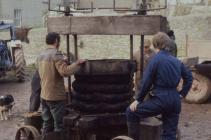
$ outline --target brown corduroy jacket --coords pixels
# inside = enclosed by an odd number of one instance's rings
[[[64,83],[64,79],[63,77],[69,76],[73,74],[79,69],[79,65],[76,63],[72,63],[71,65],[67,65],[67,63],[64,59],[64,57],[62,53],[52,46],[48,46],[48,48],[40,54],[40,55],[37,59],[37,64],[38,70],[41,80],[41,98],[46,100],[49,101],[57,101],[66,100],[66,97]]]

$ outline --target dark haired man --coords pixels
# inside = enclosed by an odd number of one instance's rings
[[[176,140],[176,133],[181,107],[180,95],[185,97],[190,89],[192,84],[192,75],[190,71],[185,67],[183,63],[176,58],[169,54],[169,52],[165,49],[169,46],[170,38],[164,33],[159,32],[153,38],[153,45],[157,54],[152,58],[144,72],[140,87],[139,92],[136,99],[127,109],[126,114],[127,118],[128,132],[129,136],[135,140],[139,140],[139,123],[140,119],[154,116],[162,114],[163,128],[162,140]],[[144,98],[147,94],[152,86],[153,84],[153,96],[148,100],[144,102]],[[183,87],[181,91],[177,92],[177,85],[179,84],[181,77],[183,80]]]
[[[47,49],[42,52],[37,59],[37,63],[38,71],[40,76],[41,84],[41,95],[42,113],[42,117],[44,122],[43,125],[43,135],[54,130],[55,131],[60,131],[64,128],[62,123],[65,112],[65,104],[67,99],[67,95],[65,93],[64,81],[63,77],[69,76],[75,73],[79,68],[81,64],[85,63],[85,60],[79,60],[75,62],[70,65],[67,64],[63,55],[60,51],[58,51],[60,44],[60,38],[59,34],[52,32],[51,32],[47,34],[46,39]]]

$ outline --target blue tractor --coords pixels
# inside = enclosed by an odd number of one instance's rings
[[[20,40],[16,40],[14,29],[15,29],[13,24],[6,23],[2,21],[1,23],[0,21],[0,33],[3,34],[9,34],[9,38],[2,38],[5,36],[1,35],[0,38],[0,77],[2,77],[6,75],[6,71],[7,72],[12,70],[15,71],[16,76],[19,82],[23,82],[25,79],[25,70],[26,64],[25,60],[22,46],[22,42]]]

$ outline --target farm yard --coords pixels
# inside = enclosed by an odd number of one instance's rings
[[[199,57],[199,62],[207,60],[211,60],[211,6],[198,5],[184,4],[186,5],[179,4],[174,7],[167,8],[165,11],[150,11],[149,14],[161,14],[166,16],[169,22],[171,29],[173,29],[176,37],[176,41],[178,48],[178,58],[181,60],[188,57]],[[15,103],[12,114],[9,120],[0,120],[0,140],[14,140],[16,132],[20,127],[24,125],[24,113],[28,112],[29,108],[29,100],[31,92],[31,80],[36,68],[36,60],[38,55],[46,48],[45,39],[47,32],[47,27],[36,26],[31,29],[28,36],[30,43],[23,43],[23,49],[26,62],[26,71],[25,82],[18,82],[14,72],[8,72],[7,76],[0,77],[0,96],[10,94],[14,97]],[[102,59],[130,59],[130,36],[120,35],[78,35],[78,50],[79,58],[91,60]],[[180,115],[179,126],[181,134],[181,140],[211,140],[211,96],[207,101],[200,104],[189,104],[182,99],[182,110]],[[66,54],[66,36],[61,35],[61,39],[60,50]],[[141,36],[134,36],[134,52],[138,50],[141,44],[140,40]],[[200,87],[191,88],[201,93],[206,89],[210,89],[209,85],[201,84]],[[74,37],[70,35],[70,50],[74,55]],[[9,36],[3,32],[0,32],[0,39],[4,39]],[[152,39],[152,36],[144,36],[148,39]],[[101,15],[104,11],[97,13],[97,14]],[[42,20],[46,19],[43,14]],[[46,17],[49,13],[45,13]]]

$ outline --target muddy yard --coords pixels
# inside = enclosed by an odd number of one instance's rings
[[[3,140],[14,140],[16,132],[16,131],[23,123],[23,115],[28,109],[29,100],[30,92],[30,82],[29,78],[25,83],[19,83],[13,78],[7,77],[7,79],[4,79],[0,80],[0,95],[10,94],[13,95],[13,96],[15,100],[15,104],[13,108],[13,112],[11,117],[10,120],[4,121],[0,121],[0,139]]]
[[[12,94],[15,99],[15,105],[13,109],[13,114],[10,120],[6,121],[0,121],[0,140],[14,140],[15,134],[17,130],[23,123],[23,114],[28,111],[29,103],[29,98],[31,91],[30,83],[31,81],[31,76],[33,72],[30,67],[26,72],[28,73],[26,82],[22,83],[18,83],[13,77],[14,76],[12,73],[7,77],[0,80],[0,95],[8,94]],[[179,125],[181,129],[182,140],[211,140],[211,101],[207,102],[207,103],[199,105],[194,105],[183,103],[181,117]],[[129,37],[121,36],[113,37],[107,36],[95,37],[89,37],[83,36],[79,38],[79,44],[80,46],[79,51],[80,57],[85,58],[91,59],[104,58],[129,58]],[[28,65],[34,63],[38,54],[39,54],[41,50],[45,48],[44,37],[45,39],[46,29],[33,29],[30,33],[29,37],[30,39],[30,44],[24,44],[24,49],[26,60]],[[139,41],[140,37],[135,37],[135,49],[137,49],[140,43]],[[63,37],[62,42],[62,50],[65,50],[65,41]]]

